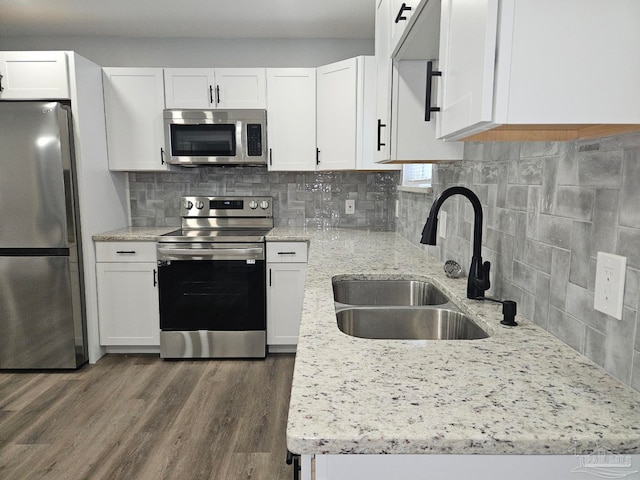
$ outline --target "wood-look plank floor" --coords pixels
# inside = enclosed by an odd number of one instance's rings
[[[109,479],[144,480],[148,479],[283,480],[292,478],[292,467],[285,464],[286,452],[285,429],[294,361],[294,355],[270,355],[264,360],[198,360],[164,361],[155,356],[107,355],[94,365],[88,365],[76,372],[54,373],[18,373],[0,372],[0,480],[45,479]]]

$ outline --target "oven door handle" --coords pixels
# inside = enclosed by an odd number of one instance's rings
[[[214,248],[210,249],[206,248],[182,248],[158,247],[158,253],[159,259],[174,260],[260,260],[264,259],[264,249],[259,247],[253,248]]]

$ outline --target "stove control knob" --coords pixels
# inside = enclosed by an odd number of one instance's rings
[[[260,202],[260,208],[262,208],[264,210],[268,209],[269,205],[269,202],[265,200],[264,200]]]
[[[254,210],[258,207],[258,202],[254,200],[253,200],[249,202],[249,207]]]
[[[189,209],[193,208],[193,202],[189,200],[186,200],[184,203],[184,208],[188,210],[191,210]]]
[[[195,204],[196,208],[200,210],[204,207],[204,203],[201,201],[199,200],[195,202]]]

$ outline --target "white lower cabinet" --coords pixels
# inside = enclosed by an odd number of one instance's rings
[[[297,344],[302,309],[307,263],[307,242],[267,242],[267,342],[270,351],[294,351]]]
[[[414,480],[418,479],[441,480],[513,480],[565,479],[586,480],[596,477],[605,478],[634,478],[640,464],[640,455],[601,455],[607,459],[601,463],[600,455],[576,455],[570,454],[556,455],[462,455],[368,454],[343,455],[302,455],[301,461],[302,471],[301,480],[349,480],[356,479],[379,480]],[[314,460],[315,471],[311,468]]]
[[[104,346],[159,346],[159,310],[157,280],[156,242],[96,242],[96,273],[97,277],[100,344]]]

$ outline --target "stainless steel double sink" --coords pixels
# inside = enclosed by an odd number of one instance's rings
[[[489,335],[469,317],[460,312],[451,302],[449,298],[431,283],[426,280],[404,279],[361,279],[342,276],[333,278],[333,288],[338,328],[346,334],[356,337],[374,339],[431,340],[471,340],[487,338]]]

